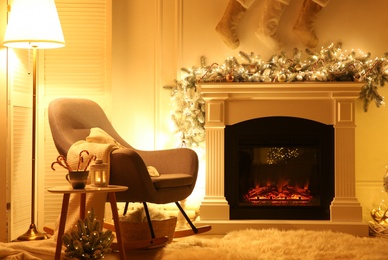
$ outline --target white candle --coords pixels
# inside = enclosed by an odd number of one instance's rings
[[[95,184],[100,184],[101,182],[101,172],[99,171],[95,171]]]
[[[102,184],[106,184],[107,182],[106,178],[106,174],[105,171],[102,171]]]

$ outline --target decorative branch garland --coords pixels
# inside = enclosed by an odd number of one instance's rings
[[[378,87],[383,87],[388,79],[388,56],[386,52],[383,57],[372,59],[370,53],[342,50],[342,42],[324,47],[318,52],[314,52],[309,49],[305,50],[307,58],[302,61],[302,51],[295,48],[292,57],[287,57],[285,51],[274,55],[267,61],[263,61],[260,56],[250,53],[240,52],[241,64],[236,57],[228,57],[223,64],[214,63],[209,66],[206,65],[205,58],[201,56],[201,66],[190,69],[182,68],[186,75],[182,80],[176,82],[172,89],[171,100],[173,108],[172,118],[177,128],[177,132],[181,133],[182,139],[189,147],[198,146],[205,138],[204,122],[205,118],[205,103],[196,84],[200,82],[300,82],[304,81],[313,82],[348,81],[365,82],[361,89],[359,98],[364,102],[363,108],[366,113],[370,103],[374,102],[377,108],[384,104],[384,99],[378,92]]]

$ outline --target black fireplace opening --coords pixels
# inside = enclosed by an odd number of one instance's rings
[[[225,127],[225,196],[230,206],[230,219],[273,219],[306,220],[330,220],[330,204],[334,197],[334,126],[306,119],[291,117],[265,117],[249,120]]]

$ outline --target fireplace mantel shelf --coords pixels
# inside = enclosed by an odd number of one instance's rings
[[[304,118],[327,124],[336,124],[335,111],[337,106],[340,113],[336,116],[348,117],[343,123],[347,122],[354,117],[354,101],[358,98],[363,83],[345,82],[330,82],[318,83],[314,82],[290,83],[208,83],[198,84],[201,92],[207,104],[206,109],[207,127],[214,126],[231,125],[246,120],[268,116],[292,116]]]
[[[280,116],[298,117],[316,121],[329,125],[333,125],[335,136],[335,196],[330,207],[330,221],[324,223],[324,228],[341,231],[354,230],[353,234],[364,236],[368,234],[368,226],[362,220],[362,208],[355,195],[355,101],[358,97],[363,83],[345,82],[334,82],[314,83],[310,82],[294,83],[247,83],[209,83],[197,84],[206,103],[205,125],[206,133],[206,182],[205,197],[201,204],[201,222],[205,224],[211,224],[215,232],[229,228],[234,229],[255,223],[259,225],[264,220],[250,220],[245,222],[241,220],[230,220],[229,213],[229,205],[224,193],[224,130],[226,126],[252,119],[265,117]],[[276,226],[283,227],[287,220],[271,221]],[[296,221],[292,226],[296,223],[303,229],[305,221]],[[322,221],[315,222],[318,226]]]
[[[249,99],[253,100],[268,99],[330,99],[334,97],[348,97],[353,98],[358,97],[363,83],[345,82],[325,82],[321,83],[315,82],[289,83],[262,83],[246,82],[234,83],[199,83],[198,85],[205,100],[210,98],[215,99],[213,98],[244,99]]]

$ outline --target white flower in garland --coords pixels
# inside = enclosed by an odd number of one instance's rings
[[[275,54],[267,61],[263,61],[260,56],[250,53],[240,52],[241,63],[234,57],[228,57],[223,64],[214,63],[208,67],[205,63],[205,58],[201,56],[201,67],[194,67],[190,70],[185,68],[181,69],[186,73],[186,77],[176,83],[172,90],[172,101],[173,109],[172,118],[185,143],[189,146],[198,145],[205,140],[204,120],[205,116],[204,101],[196,83],[201,82],[297,82],[305,81],[314,82],[345,81],[365,82],[360,91],[360,98],[364,103],[364,111],[367,111],[369,104],[373,101],[377,107],[384,105],[384,99],[378,92],[378,87],[383,87],[388,79],[388,66],[387,53],[382,57],[371,60],[370,53],[342,50],[342,43],[336,43],[323,48],[317,53],[306,48],[307,58],[302,61],[302,51],[294,49],[292,57],[287,57],[286,53]]]

